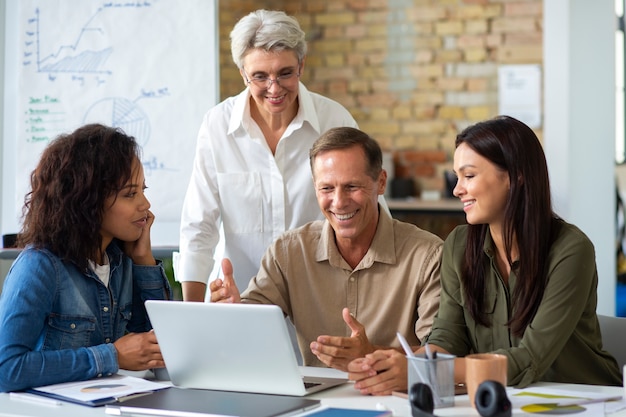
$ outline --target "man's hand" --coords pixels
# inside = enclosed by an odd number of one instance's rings
[[[348,363],[357,358],[360,358],[375,350],[374,346],[370,343],[366,335],[364,326],[351,315],[347,307],[342,310],[343,321],[351,328],[351,337],[345,337],[321,335],[315,341],[310,344],[311,351],[326,365],[343,371],[347,370]]]
[[[228,258],[223,258],[221,266],[225,278],[213,280],[210,284],[211,297],[210,298],[211,302],[239,303],[241,301],[239,291],[235,283],[232,264]]]
[[[407,389],[407,360],[405,355],[396,350],[391,349],[387,350],[378,350],[371,354],[367,355],[363,358],[356,359],[348,364],[349,379],[355,381],[354,387],[359,390],[362,394],[369,395],[391,395],[392,391],[402,391]]]
[[[165,367],[165,365],[154,331],[140,333],[130,333],[122,337],[113,343],[118,353],[118,365],[120,369],[139,371],[154,368],[160,368]]]

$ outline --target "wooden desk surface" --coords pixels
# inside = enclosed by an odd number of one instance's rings
[[[458,199],[447,198],[436,200],[426,200],[412,198],[408,199],[390,199],[386,200],[391,216],[398,220],[414,224],[423,229],[431,232],[443,239],[457,226],[466,223],[466,219],[462,202]]]
[[[433,212],[454,212],[463,213],[463,206],[460,200],[455,198],[453,199],[425,200],[413,198],[407,199],[386,199],[388,206],[391,211],[414,211],[418,212],[422,211]]]

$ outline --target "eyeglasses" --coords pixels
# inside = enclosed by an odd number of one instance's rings
[[[248,78],[244,67],[243,72],[247,84],[252,84],[261,89],[269,89],[274,82],[280,86],[288,86],[292,84],[294,80],[297,80],[301,74],[298,72],[290,72],[282,74],[273,79],[269,77],[261,76],[255,76]]]

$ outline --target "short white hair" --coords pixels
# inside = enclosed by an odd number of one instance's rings
[[[253,49],[261,49],[267,51],[293,50],[296,54],[300,64],[303,60],[307,51],[305,35],[296,19],[280,11],[257,10],[240,19],[234,27],[230,34],[232,59],[239,69],[243,69],[243,61],[247,53]]]

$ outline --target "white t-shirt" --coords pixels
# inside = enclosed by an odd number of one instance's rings
[[[90,260],[89,264],[91,268],[102,282],[103,282],[106,287],[108,287],[110,279],[110,264],[108,256],[105,252],[104,254],[103,265],[99,265],[94,262]]]

